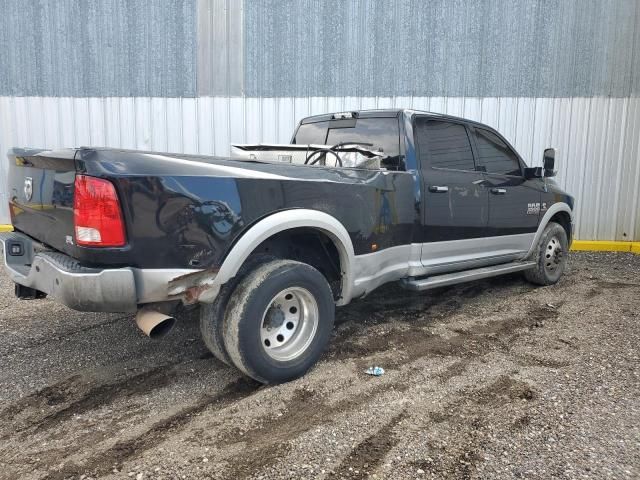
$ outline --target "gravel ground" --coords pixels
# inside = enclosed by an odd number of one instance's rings
[[[538,289],[514,275],[418,294],[406,292],[391,284],[339,311],[333,342],[319,365],[304,378],[281,386],[261,387],[213,359],[199,338],[197,322],[184,320],[168,338],[155,343],[138,332],[131,316],[77,313],[48,300],[20,301],[13,298],[11,285],[4,273],[0,277],[0,400],[0,478],[74,479],[101,478],[543,478],[640,478],[640,255],[572,253],[568,272],[558,285]],[[373,364],[386,368],[383,377],[368,377],[362,371]]]

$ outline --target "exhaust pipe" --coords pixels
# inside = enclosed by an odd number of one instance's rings
[[[166,315],[155,310],[142,308],[136,313],[136,324],[146,335],[152,339],[158,339],[163,337],[171,331],[177,321],[174,317]]]

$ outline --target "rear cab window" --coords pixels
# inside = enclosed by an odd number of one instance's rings
[[[397,117],[367,117],[354,119],[322,121],[313,123],[304,123],[300,125],[292,141],[293,144],[313,144],[333,146],[342,143],[350,143],[359,144],[375,150],[381,150],[384,155],[382,166],[396,168],[400,163],[400,138],[399,121]]]
[[[428,165],[432,168],[465,171],[476,171],[471,143],[465,126],[460,123],[433,119],[426,117],[417,117],[415,124],[415,136],[420,163],[423,167]]]

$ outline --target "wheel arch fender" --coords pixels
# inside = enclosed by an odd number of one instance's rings
[[[533,254],[544,231],[544,230],[553,217],[560,212],[566,212],[569,216],[573,224],[573,213],[569,205],[564,202],[556,202],[547,210],[540,222],[529,250],[524,258],[529,258]]]
[[[216,283],[222,285],[237,274],[243,264],[261,243],[278,233],[297,228],[310,228],[319,230],[327,235],[333,242],[339,254],[341,277],[341,297],[337,303],[341,305],[350,302],[353,283],[354,249],[351,239],[346,229],[339,220],[328,214],[314,209],[291,209],[274,213],[258,221],[243,233],[227,254],[216,276]]]

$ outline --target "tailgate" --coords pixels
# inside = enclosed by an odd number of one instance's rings
[[[67,251],[73,242],[73,194],[76,169],[74,160],[76,149],[66,149],[55,151],[14,148],[8,152],[9,168],[8,182],[9,206],[12,223],[15,229],[23,232],[45,244],[62,251]]]

